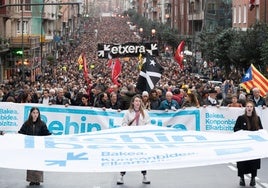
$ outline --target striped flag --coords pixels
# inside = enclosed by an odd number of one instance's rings
[[[91,82],[88,74],[89,73],[88,70],[87,66],[87,62],[86,58],[85,53],[81,53],[77,61],[78,61],[79,69],[80,70],[84,69],[83,70],[83,72],[84,78],[86,82],[86,83],[90,83]]]
[[[242,83],[240,85],[248,91],[246,92],[250,92],[250,90],[256,87],[256,88],[260,89],[260,94],[261,96],[265,96],[268,91],[268,80],[257,70],[253,64],[251,64],[251,65],[247,71],[242,79]]]
[[[151,56],[148,54],[147,53],[145,57],[143,60],[144,62],[141,69],[140,74],[137,81],[136,88],[141,92],[146,91],[150,92],[150,90],[152,90],[160,79],[162,74],[164,70],[162,66]]]
[[[77,61],[78,63],[78,65],[83,65],[83,54],[80,54]]]
[[[139,72],[142,68],[143,62],[143,58],[141,52],[138,57],[138,66]]]

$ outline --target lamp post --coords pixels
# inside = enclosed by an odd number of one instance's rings
[[[167,25],[170,27],[170,14],[168,12],[165,16]]]
[[[191,49],[194,54],[193,49],[194,51],[194,0],[190,0],[190,5],[192,18],[191,23],[192,27],[191,25],[192,29],[191,27],[192,40]]]
[[[171,26],[172,28],[171,19],[171,13],[172,15],[171,10],[171,3],[166,3],[166,8],[167,6],[166,10],[165,19],[166,17],[166,22],[170,28]]]
[[[21,58],[22,66],[22,81],[25,81],[25,74],[24,59],[24,12],[23,8],[24,10],[23,4],[21,4],[21,39],[22,41],[21,46],[22,54]]]
[[[151,39],[154,39],[155,38],[156,30],[153,28],[151,31]]]
[[[141,36],[141,41],[143,44],[143,28],[139,28],[140,38]]]
[[[266,25],[266,0],[264,1],[265,3],[264,8],[265,6],[264,15],[264,22]]]
[[[41,10],[41,14],[40,19],[41,17],[40,30],[40,60],[41,60],[40,64],[41,68],[41,73],[43,77],[43,65],[44,67],[43,62],[43,43],[44,41],[42,40],[46,38],[44,37],[43,36],[43,22],[44,6],[46,5],[43,5]]]
[[[153,28],[151,31],[152,36],[154,37],[156,32],[155,28],[154,30]]]

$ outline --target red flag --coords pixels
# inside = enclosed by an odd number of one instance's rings
[[[112,77],[112,82],[117,85],[121,85],[118,82],[118,78],[121,73],[121,63],[119,59],[118,58],[114,60],[110,59],[109,58],[108,65],[112,70],[111,79]]]
[[[183,54],[183,50],[185,43],[186,42],[182,41],[177,48],[177,50],[176,50],[174,58],[179,65],[182,70],[184,66],[183,63],[183,58],[184,58]]]
[[[255,7],[255,0],[249,0],[249,10],[252,11]]]
[[[86,83],[90,83],[90,79],[88,74],[87,61],[85,55],[85,53],[83,53],[80,55],[83,63],[83,73]]]
[[[251,65],[245,74],[245,75],[242,79],[242,83],[240,85],[247,90],[248,93],[251,89],[252,89],[256,87],[259,89],[260,89],[260,94],[261,96],[265,96],[268,91],[268,80],[257,70],[253,64],[251,64]]]

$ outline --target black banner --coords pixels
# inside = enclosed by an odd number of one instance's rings
[[[158,56],[158,44],[156,43],[127,43],[123,44],[98,44],[98,58],[109,58],[110,55],[112,57],[110,58],[125,57],[138,57],[140,53],[141,54],[145,55],[144,54],[148,53],[153,56]]]

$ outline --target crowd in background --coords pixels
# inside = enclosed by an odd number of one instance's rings
[[[120,58],[122,70],[119,80],[120,85],[113,84],[111,78],[111,69],[107,64],[108,60],[98,58],[97,49],[98,43],[114,43],[139,42],[141,40],[138,34],[129,27],[128,18],[116,18],[107,17],[97,20],[91,20],[85,21],[83,28],[74,43],[65,43],[64,48],[60,51],[56,63],[52,64],[47,63],[43,68],[42,73],[35,82],[31,82],[29,76],[24,80],[19,76],[14,76],[0,85],[0,101],[4,102],[29,103],[55,104],[60,105],[91,106],[105,109],[109,108],[123,110],[128,109],[131,98],[138,92],[135,88],[139,74],[139,68],[138,57]],[[178,64],[172,58],[166,58],[159,56],[155,58],[161,64],[164,69],[164,73],[154,89],[149,92],[145,91],[141,93],[144,106],[150,110],[162,110],[184,108],[193,106],[197,107],[210,105],[215,106],[244,106],[245,102],[250,98],[256,98],[257,103],[265,107],[268,103],[266,98],[260,97],[257,88],[249,94],[239,87],[238,79],[241,79],[241,75],[232,73],[229,75],[223,75],[220,68],[214,63],[204,61],[196,62],[190,57],[185,56],[184,69],[180,69]],[[87,59],[89,72],[90,83],[86,83],[82,69],[80,69],[77,61],[79,56],[83,51]],[[218,80],[220,84],[212,82],[208,82],[208,80]],[[208,78],[205,80],[200,74]],[[242,105],[233,105],[233,103],[238,103]]]

